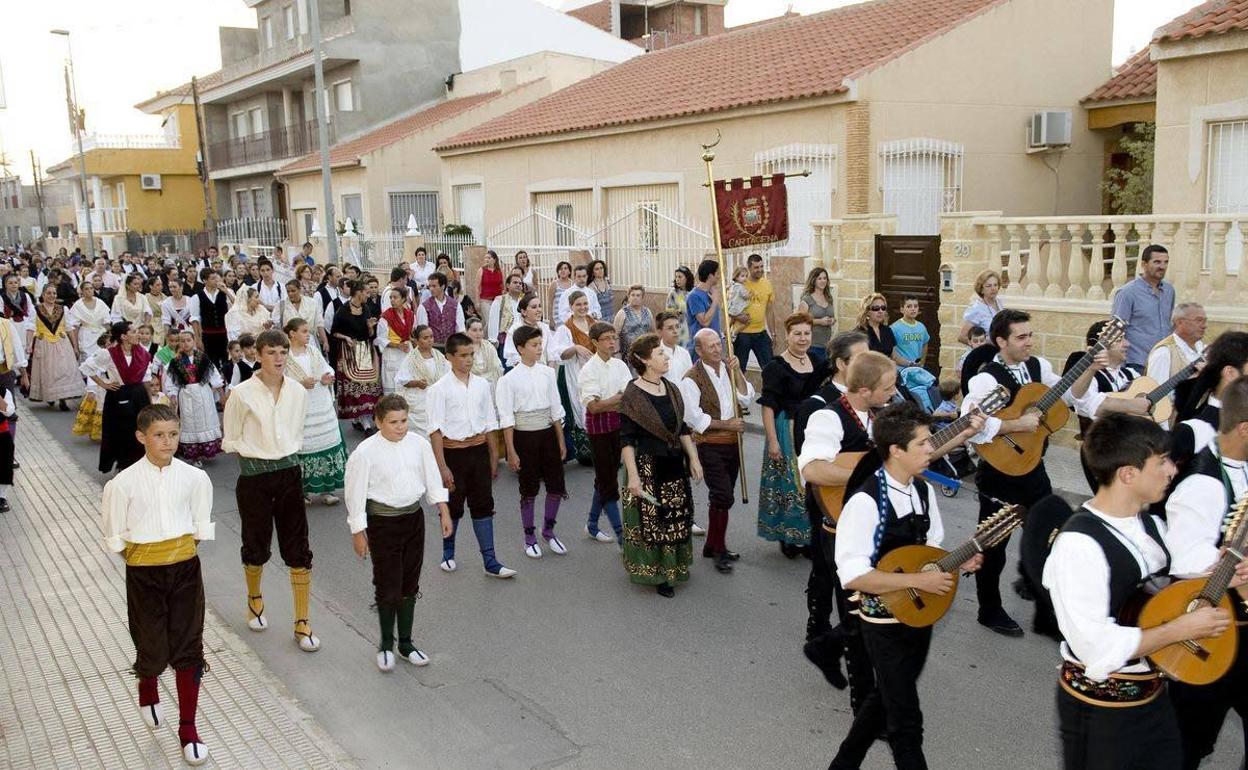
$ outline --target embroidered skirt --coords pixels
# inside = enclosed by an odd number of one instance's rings
[[[178,455],[182,460],[192,461],[212,458],[221,452],[222,429],[213,391],[207,383],[194,383],[182,387],[178,393],[178,407],[180,419],[180,430]]]
[[[305,494],[327,494],[339,489],[343,488],[347,455],[345,444],[340,441],[334,446],[325,450],[298,455],[298,462],[302,472],[302,486]]]
[[[557,383],[561,401],[566,416],[563,427],[568,453],[568,459],[574,458],[583,465],[589,465],[592,461],[592,455],[588,436],[584,429],[578,426],[572,416],[577,405],[573,405],[565,377],[566,366],[558,368]]]
[[[339,355],[335,386],[337,397],[337,411],[339,419],[354,419],[371,414],[374,406],[383,393],[376,349],[367,341],[356,341],[349,344],[340,341],[338,345]]]
[[[643,585],[655,585],[687,581],[692,557],[691,534],[693,503],[688,471],[683,456],[659,456],[637,453],[636,461],[642,488],[654,498],[658,505],[636,497],[623,489],[623,561],[631,581]]]
[[[102,406],[93,393],[88,392],[81,401],[72,429],[73,435],[86,436],[96,442],[100,441],[102,430]]]
[[[763,463],[760,475],[760,483],[758,517],[758,533],[764,540],[783,542],[798,545],[807,545],[810,541],[810,525],[806,512],[804,492],[798,482],[797,458],[794,449],[793,426],[788,414],[782,413],[775,416],[776,432],[782,455],[780,461],[774,461],[764,452]]]
[[[48,402],[81,397],[85,392],[84,379],[78,368],[78,363],[70,341],[63,337],[52,343],[42,338],[36,340],[30,356],[30,400],[36,402]]]

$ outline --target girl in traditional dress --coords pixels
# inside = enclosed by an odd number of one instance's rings
[[[392,288],[387,291],[388,307],[382,313],[376,328],[376,346],[381,349],[383,391],[387,394],[395,392],[394,378],[411,348],[412,331],[415,325],[415,314],[407,305],[406,292]]]
[[[655,332],[654,318],[649,308],[644,305],[645,290],[643,285],[633,285],[629,287],[626,304],[615,315],[613,322],[619,338],[621,351],[625,351],[623,356],[627,361],[627,352],[631,347],[632,342],[644,334]]]
[[[503,348],[502,360],[507,368],[515,367],[520,360],[518,351],[515,347],[513,333],[520,325],[527,325],[540,330],[542,334],[543,346],[543,361],[549,361],[548,351],[553,335],[546,327],[542,321],[543,317],[543,310],[540,302],[534,294],[526,294],[519,301],[514,321],[507,330]]]
[[[255,287],[245,287],[239,291],[239,301],[235,302],[225,318],[227,336],[229,340],[236,340],[243,334],[250,334],[256,336],[273,326],[271,314],[262,304],[258,292]]]
[[[96,297],[93,283],[85,280],[80,287],[80,299],[67,311],[66,320],[69,330],[74,334],[79,360],[84,360],[92,355],[99,346],[98,341],[101,335],[105,333],[110,322],[110,308],[101,300]]]
[[[589,314],[590,304],[584,289],[575,289],[567,294],[572,313],[566,322],[557,327],[549,346],[549,360],[559,362],[558,386],[563,407],[565,411],[565,440],[567,444],[569,459],[574,457],[583,465],[591,465],[592,459],[588,437],[585,431],[585,408],[581,400],[578,381],[581,368],[593,354],[594,346],[589,336],[589,331],[593,321]]]
[[[78,371],[76,342],[69,334],[65,308],[57,303],[57,286],[50,284],[43,289],[41,301],[35,308],[36,320],[33,347],[30,356],[30,400],[35,401],[44,401],[59,407],[61,411],[69,411],[65,399],[83,397],[85,390],[83,380]]]
[[[180,280],[175,280],[170,283],[170,294],[161,304],[161,318],[167,334],[185,331],[194,331],[192,301],[184,295],[185,284]],[[202,347],[202,342],[196,339],[197,347]]]
[[[678,339],[678,344],[688,348],[689,334],[685,303],[688,293],[694,289],[694,278],[692,272],[686,266],[678,266],[674,274],[673,289],[669,292],[665,304],[665,309],[677,313],[682,322]]]
[[[809,355],[813,324],[809,315],[795,312],[784,321],[788,341],[785,351],[766,365],[762,373],[762,390],[763,422],[766,439],[766,452],[761,470],[758,515],[758,533],[764,540],[779,541],[781,552],[788,558],[795,558],[810,542],[810,525],[807,517],[804,492],[799,480],[793,430],[793,421],[802,402],[816,391],[827,377],[830,368],[827,360],[813,361]]]
[[[352,428],[371,434],[373,422],[373,407],[383,393],[378,355],[373,343],[377,318],[370,317],[364,307],[366,292],[364,284],[357,281],[350,284],[350,299],[333,316],[331,337],[337,341],[336,389],[337,393],[337,411],[339,419],[352,419]]]
[[[135,437],[137,413],[151,402],[146,384],[150,377],[150,358],[145,350],[138,344],[137,331],[129,322],[122,321],[113,324],[110,330],[111,347],[98,350],[82,364],[82,371],[106,392],[102,420],[102,436],[98,469],[102,473],[109,473],[113,468],[124,469],[144,455],[144,450]]]
[[[136,327],[148,321],[152,314],[152,309],[146,297],[142,292],[143,278],[139,273],[132,273],[125,278],[124,287],[113,300],[111,312],[111,318],[112,322],[127,321]]]
[[[100,442],[102,437],[102,417],[105,392],[93,379],[85,374],[82,367],[96,352],[109,344],[109,331],[103,331],[92,343],[91,354],[84,356],[84,364],[79,366],[79,371],[85,382],[85,394],[81,402],[71,430],[74,435],[88,437],[91,441]],[[97,303],[107,309],[102,301],[97,300]]]
[[[201,468],[203,460],[211,459],[221,452],[222,428],[216,405],[217,397],[225,387],[221,374],[202,351],[196,349],[193,331],[174,332],[168,339],[170,344],[177,344],[177,352],[164,371],[162,379],[162,390],[180,414],[180,431],[177,457]]]
[[[162,306],[167,296],[164,290],[164,279],[157,275],[148,280],[146,286],[146,296],[150,309],[149,319],[153,329],[153,339],[159,347],[165,344],[167,329],[163,316]]]
[[[474,361],[471,373],[486,379],[493,387],[503,374],[502,363],[494,346],[490,344],[482,344],[485,334],[484,323],[478,317],[468,321],[466,327],[466,333],[473,342],[474,352]]]
[[[408,429],[428,438],[428,416],[425,408],[427,389],[450,372],[450,366],[442,353],[433,346],[433,331],[427,326],[422,325],[415,328],[414,335],[416,346],[407,355],[395,379],[397,391],[408,401],[409,415]]]
[[[627,356],[628,364],[640,375],[626,387],[620,405],[622,458],[627,474],[627,486],[623,501],[624,540],[623,561],[632,583],[655,586],[659,596],[674,597],[674,583],[687,581],[692,557],[691,535],[693,502],[690,480],[702,480],[702,468],[683,415],[683,402],[678,388],[665,379],[669,361],[656,334],[646,334],[635,341]]]
[[[549,293],[549,305],[551,317],[550,322],[556,324],[556,316],[561,296],[574,286],[572,278],[573,269],[570,263],[566,261],[559,261],[556,266],[556,278],[550,282]]]
[[[335,374],[315,344],[311,344],[311,329],[303,318],[295,317],[288,321],[284,329],[290,341],[290,349],[286,361],[286,375],[301,383],[308,391],[307,395],[302,446],[298,454],[306,503],[313,504],[317,495],[321,495],[324,505],[335,505],[340,499],[332,493],[343,487],[347,455],[346,447],[335,412],[332,385]]]

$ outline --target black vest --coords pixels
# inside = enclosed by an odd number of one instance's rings
[[[1061,531],[1083,534],[1093,539],[1104,553],[1110,569],[1109,588],[1110,595],[1108,613],[1109,617],[1118,618],[1128,601],[1144,582],[1154,576],[1142,574],[1135,556],[1130,548],[1112,532],[1110,526],[1088,510],[1082,508],[1069,518]],[[1165,554],[1165,564],[1157,574],[1167,574],[1171,556],[1151,515],[1141,514],[1144,530],[1161,548]]]
[[[981,373],[991,374],[997,382],[1007,388],[1012,402],[1022,386],[1016,381],[1013,374],[1005,365],[994,359],[981,368]],[[1024,365],[1032,382],[1041,384],[1041,372],[1039,360],[1033,356],[1028,358]]]
[[[1103,394],[1121,391],[1115,385],[1114,381],[1105,370],[1100,370],[1094,375],[1098,386],[1098,391]],[[1125,379],[1122,389],[1123,390],[1140,375],[1140,371],[1135,365],[1129,364],[1124,364],[1120,370]]]
[[[841,452],[863,452],[871,449],[875,446],[864,426],[859,426],[859,416],[850,409],[847,409],[838,396],[836,400],[829,402],[826,408],[836,413],[842,423],[843,431],[841,446]]]
[[[199,311],[202,328],[207,329],[219,330],[225,327],[225,316],[229,308],[228,299],[224,291],[219,289],[215,301],[208,298],[205,290],[201,288],[196,294],[199,305]]]
[[[998,471],[988,462],[979,462],[975,481],[982,492],[1012,502],[1031,503],[1051,492],[1045,465],[1042,461],[1031,471],[1021,476],[1009,476]],[[1009,391],[1011,404],[1022,387],[1007,367],[995,359],[981,368],[981,373],[988,373]],[[1024,365],[1032,382],[1042,384],[1039,359],[1033,356],[1028,358]],[[1048,444],[1047,439],[1043,448],[1046,453]]]
[[[1197,475],[1202,475],[1215,479],[1225,489],[1226,513],[1235,507],[1235,501],[1234,491],[1227,483],[1220,457],[1214,453],[1212,447],[1207,447],[1192,458],[1184,467],[1174,481],[1171,490],[1176,489],[1179,483],[1190,476]],[[1225,531],[1224,528],[1219,532],[1217,544],[1220,548]]]
[[[926,543],[931,521],[929,511],[929,487],[923,479],[916,477],[912,482],[921,500],[920,509],[901,518],[897,516],[891,504],[887,504],[880,543],[872,558],[872,567],[876,566],[882,556],[899,547],[911,545],[922,545]],[[880,492],[878,478],[874,475],[856,490],[854,494],[865,493],[874,501],[878,512],[880,505]]]
[[[237,362],[231,361],[226,361],[223,376],[227,386],[232,379],[236,366],[239,373],[239,384],[245,382],[250,379],[254,372],[260,368],[258,360],[254,365],[249,365],[245,360],[241,359]]]

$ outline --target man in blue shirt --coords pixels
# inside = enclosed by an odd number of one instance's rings
[[[1139,275],[1118,290],[1114,297],[1112,314],[1127,323],[1125,335],[1129,344],[1127,363],[1141,367],[1145,366],[1147,357],[1154,346],[1170,332],[1171,318],[1175,304],[1175,291],[1173,285],[1163,281],[1168,267],[1168,250],[1159,244],[1152,244],[1145,248],[1139,258]]]
[[[694,362],[699,359],[693,342],[697,332],[704,328],[710,328],[722,335],[722,323],[719,290],[719,263],[712,259],[705,259],[698,265],[696,287],[686,296],[686,311],[689,334],[688,349]]]

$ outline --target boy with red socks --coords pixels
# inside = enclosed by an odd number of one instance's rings
[[[145,457],[117,474],[104,488],[101,508],[104,545],[107,551],[121,554],[126,562],[126,581],[129,627],[136,650],[134,670],[139,680],[139,705],[143,721],[152,729],[163,726],[164,719],[159,698],[158,677],[167,666],[174,669],[178,699],[179,737],[187,763],[198,766],[207,760],[208,750],[198,735],[195,721],[200,684],[206,665],[203,656],[204,591],[196,543],[214,538],[214,525],[210,520],[213,487],[206,473],[173,457],[179,443],[179,416],[171,406],[154,404],[143,408],[137,417],[136,439],[145,447]]]

